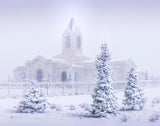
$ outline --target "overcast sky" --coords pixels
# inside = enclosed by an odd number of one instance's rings
[[[50,59],[55,55],[61,53],[62,41],[62,34],[67,27],[71,18],[74,17],[76,24],[80,29],[82,34],[83,50],[84,55],[88,56],[94,59],[99,51],[99,47],[104,40],[104,39],[109,43],[109,47],[112,53],[112,59],[123,59],[132,58],[136,64],[142,67],[147,67],[149,72],[156,74],[160,74],[160,2],[155,0],[0,0],[0,71],[0,81],[7,80],[9,74],[12,79],[12,73],[15,67],[24,65],[27,60],[31,60],[37,56],[40,55]]]

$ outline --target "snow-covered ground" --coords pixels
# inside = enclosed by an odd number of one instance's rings
[[[116,117],[112,118],[111,117],[105,118],[91,118],[84,116],[88,113],[88,109],[91,103],[92,103],[92,99],[90,95],[79,95],[61,96],[49,97],[48,100],[51,105],[50,104],[51,107],[45,112],[47,113],[33,114],[28,114],[16,113],[16,107],[18,104],[20,100],[19,98],[0,98],[0,126],[103,126],[107,125],[114,126],[133,126],[137,125],[150,126],[154,125],[159,126],[160,124],[159,115],[160,117],[160,88],[149,88],[144,90],[146,102],[144,109],[141,111],[119,111],[119,113]],[[122,91],[116,91],[116,94],[118,98],[118,103],[119,109],[122,108],[122,103],[123,95],[124,95]]]

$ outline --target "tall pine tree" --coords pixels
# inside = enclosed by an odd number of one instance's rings
[[[115,96],[113,92],[112,86],[111,85],[112,79],[111,64],[110,59],[111,61],[111,55],[108,49],[108,47],[106,43],[101,45],[101,52],[99,56],[97,57],[96,62],[96,66],[98,74],[97,80],[97,84],[92,95],[93,100],[93,104],[90,106],[92,106],[91,110],[91,114],[92,114],[97,117],[103,117],[107,115],[105,114],[116,114],[116,107],[117,109],[116,102],[117,98]]]
[[[138,109],[143,109],[145,103],[143,95],[144,97],[144,95],[141,89],[140,88],[138,81],[138,79],[136,71],[134,67],[132,68],[131,68],[128,74],[127,81],[128,81],[124,92],[125,98],[123,101],[123,103],[126,108],[127,109],[131,110]]]

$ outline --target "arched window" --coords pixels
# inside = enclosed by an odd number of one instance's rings
[[[43,78],[43,71],[40,69],[38,69],[36,74],[36,78],[38,82],[41,82]]]
[[[24,81],[26,76],[24,72],[20,73],[20,81]]]
[[[61,81],[63,82],[67,81],[67,74],[64,70],[61,75]]]

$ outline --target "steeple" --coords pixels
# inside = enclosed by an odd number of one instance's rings
[[[82,46],[81,39],[81,34],[79,29],[76,25],[73,16],[70,21],[68,26],[63,34],[63,42],[62,53],[65,54],[70,54],[71,52],[72,56],[74,53],[74,55],[78,54],[78,55],[82,53],[82,51],[81,44]]]
[[[73,17],[72,17],[69,24],[70,29],[73,31],[75,30],[75,22]]]

